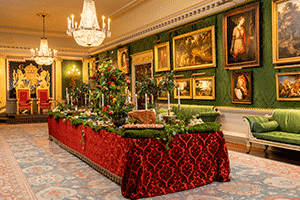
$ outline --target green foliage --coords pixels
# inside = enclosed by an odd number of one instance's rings
[[[137,87],[137,94],[140,96],[145,96],[146,92],[149,95],[153,95],[155,105],[156,105],[158,97],[158,95],[159,95],[164,92],[168,92],[172,93],[175,87],[174,76],[174,71],[172,70],[173,71],[163,73],[162,76],[162,77],[159,82],[158,82],[156,78],[152,78],[147,76],[142,76],[142,77],[141,81],[136,81]]]
[[[104,61],[101,65],[97,66],[92,78],[92,84],[93,82],[91,93],[91,98],[94,103],[94,112],[103,117],[123,116],[133,109],[134,104],[126,101],[128,88],[128,84],[130,84],[129,76],[125,74],[118,68],[111,65],[112,61]],[[102,94],[105,98],[103,103],[102,101]],[[99,106],[100,101],[102,106]]]
[[[70,117],[69,120],[70,120],[70,124],[77,126],[81,124],[84,124],[85,121],[84,120],[73,117]]]
[[[187,132],[192,133],[210,132],[216,132],[220,130],[221,126],[222,125],[218,122],[208,122],[200,124],[199,124],[192,126],[187,127]]]
[[[183,121],[185,124],[189,124],[191,119],[195,118],[194,117],[193,115],[195,114],[193,112],[189,110],[183,109],[179,111],[178,107],[174,106],[173,106],[171,110],[176,116],[176,119]]]
[[[61,103],[58,101],[56,101],[56,102],[58,106],[57,107],[58,111],[63,111],[64,110],[71,109],[71,105],[69,104],[65,104]]]

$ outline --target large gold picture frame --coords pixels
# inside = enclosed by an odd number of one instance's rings
[[[117,53],[118,51],[118,66],[122,71],[123,73],[127,74],[129,71],[129,55],[128,48],[126,47],[122,47],[124,48],[118,49]]]
[[[232,70],[237,69],[248,67],[252,67],[259,66],[260,62],[260,56],[259,33],[259,2],[252,4],[248,5],[223,14],[223,68]]]
[[[299,19],[294,19],[300,16],[300,12],[298,8],[300,5],[300,0],[272,0],[272,24],[273,58],[273,63],[276,64],[291,63],[300,62],[300,39],[299,34],[300,30],[299,23]]]
[[[201,77],[193,78],[193,99],[210,100],[214,100],[215,98],[215,77],[213,76],[207,76],[205,77]]]
[[[216,67],[215,31],[215,26],[212,26],[195,31],[174,37],[173,40],[173,69],[176,71],[191,70],[203,68],[207,68]]]
[[[192,79],[190,78],[184,78],[182,79],[174,79],[176,87],[179,87],[180,95],[180,99],[192,99]],[[178,99],[178,91],[176,88],[174,91],[174,98],[177,99]]]
[[[155,68],[155,72],[168,71],[170,71],[170,51],[169,42],[165,42],[165,43],[158,44],[154,46],[154,50]]]
[[[280,101],[300,101],[300,72],[286,72],[284,73],[276,73],[276,86],[277,100]]]

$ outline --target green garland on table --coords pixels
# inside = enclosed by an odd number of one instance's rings
[[[70,124],[77,126],[83,123],[83,127],[89,126],[92,129],[97,132],[103,129],[108,132],[115,133],[123,137],[134,138],[154,138],[158,140],[161,140],[166,142],[165,146],[167,151],[170,149],[169,144],[174,140],[174,136],[180,134],[196,133],[211,132],[216,132],[220,130],[221,126],[220,122],[209,122],[195,125],[191,126],[187,126],[183,123],[178,123],[174,125],[164,124],[164,129],[118,129],[111,127],[94,126],[92,121],[85,121],[81,119],[75,118],[70,116],[66,117],[65,115],[58,112],[48,112],[49,116],[54,116],[54,119],[64,118],[70,120]],[[83,138],[85,135],[83,130],[82,135],[81,145],[82,143],[84,146],[84,140]]]
[[[205,122],[207,123],[197,124],[193,126],[189,126],[187,127],[187,131],[190,133],[195,133],[212,132],[216,132],[220,130],[221,126],[222,125],[218,122]]]

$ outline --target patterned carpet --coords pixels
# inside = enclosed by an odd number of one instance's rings
[[[17,199],[22,199],[27,200],[31,199],[48,200],[52,199],[77,200],[81,199],[94,200],[114,200],[125,199],[121,194],[120,186],[111,181],[93,169],[76,157],[63,150],[53,142],[47,140],[48,136],[48,129],[46,123],[38,124],[6,125],[0,125],[0,200]],[[214,182],[208,185],[186,191],[160,196],[149,198],[155,200],[198,200],[202,199],[209,200],[242,200],[251,199],[255,200],[259,199],[266,200],[300,200],[300,167],[284,163],[256,157],[250,155],[229,151],[231,167],[231,181],[224,183]]]

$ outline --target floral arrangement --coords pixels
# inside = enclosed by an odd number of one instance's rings
[[[130,102],[129,99],[128,85],[130,84],[130,78],[125,74],[118,68],[111,65],[112,61],[104,61],[101,65],[97,66],[97,67],[92,77],[91,95],[91,99],[93,102],[94,111],[104,119],[112,118],[113,119],[126,117],[128,112],[132,110],[134,106],[134,103]]]

